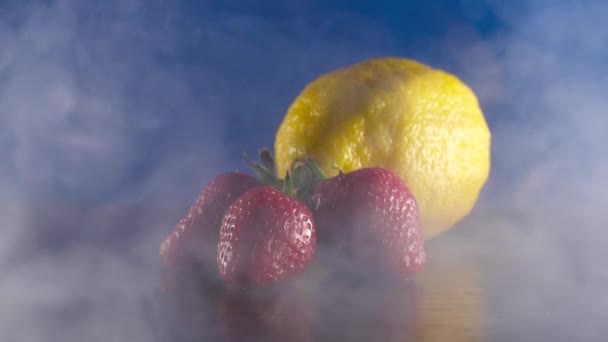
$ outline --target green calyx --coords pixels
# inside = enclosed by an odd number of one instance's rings
[[[249,160],[245,154],[242,155],[246,163],[250,165],[263,183],[272,186],[290,196],[307,203],[312,195],[317,184],[321,181],[327,178],[316,161],[311,158],[299,159],[294,162],[290,170],[288,170],[284,179],[280,179],[277,174],[273,157],[268,149],[262,149],[259,154],[260,162],[256,163]]]
[[[258,163],[250,161],[244,152],[242,156],[244,160],[254,171],[256,173],[263,184],[270,185],[278,189],[282,189],[282,182],[277,176],[273,158],[269,151],[266,149],[262,149],[259,153],[260,162]]]

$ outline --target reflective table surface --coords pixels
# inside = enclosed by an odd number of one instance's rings
[[[310,267],[301,280],[272,288],[252,291],[211,290],[204,295],[168,300],[173,323],[168,340],[175,341],[490,341],[603,341],[608,319],[603,273],[598,273],[590,255],[600,242],[573,238],[564,227],[564,218],[543,216],[515,219],[517,212],[470,216],[450,232],[427,243],[428,262],[424,270],[410,279],[384,280],[337,276],[317,264]],[[549,231],[553,223],[556,229]]]

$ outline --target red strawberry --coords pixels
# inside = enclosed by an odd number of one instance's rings
[[[302,271],[315,255],[316,247],[316,229],[311,212],[305,204],[269,186],[262,186],[248,191],[231,204],[224,216],[221,227],[217,258],[220,274],[226,282],[242,286],[253,286],[265,284],[290,277]]]
[[[160,253],[170,272],[171,277],[178,276],[183,280],[190,281],[200,279],[200,276],[217,278],[217,267],[215,263],[219,233],[222,218],[225,211],[233,201],[248,190],[261,184],[257,179],[249,175],[237,172],[228,172],[215,177],[204,189],[188,212],[186,216],[179,221],[160,246]]]
[[[420,219],[416,199],[397,174],[385,168],[364,168],[345,174],[341,173],[337,176],[320,182],[312,197],[312,202],[316,209],[315,217],[319,230],[319,241],[337,249],[343,257],[358,270],[365,265],[374,270],[395,270],[401,274],[409,275],[421,269],[426,260]]]

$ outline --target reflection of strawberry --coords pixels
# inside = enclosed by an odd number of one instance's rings
[[[409,279],[366,277],[352,278],[343,274],[332,274],[322,284],[323,292],[319,292],[315,302],[317,315],[317,340],[324,341],[414,341],[416,331],[418,291],[414,282]]]
[[[208,276],[207,280],[217,279],[217,267],[215,262],[221,222],[224,212],[233,201],[248,190],[261,184],[255,178],[249,175],[237,172],[229,172],[217,176],[206,186],[184,218],[179,221],[172,231],[161,244],[160,253],[168,269],[168,277],[179,277],[180,281],[194,281]]]
[[[221,320],[220,329],[224,341],[314,341],[314,325],[316,316],[310,292],[300,291],[291,280],[270,286],[236,291],[225,291],[219,298],[219,316]]]
[[[424,243],[417,204],[414,196],[397,174],[383,168],[365,168],[345,174],[341,173],[337,176],[320,182],[312,197],[312,203],[316,208],[315,217],[319,231],[319,242],[327,244],[336,249],[358,268],[385,269],[395,270],[401,274],[411,274],[421,269],[425,261]]]
[[[305,204],[269,186],[262,186],[249,191],[237,199],[226,211],[221,226],[217,258],[220,274],[228,283],[244,286],[260,285],[287,278],[303,270],[312,259],[316,250],[316,231],[311,212]]]

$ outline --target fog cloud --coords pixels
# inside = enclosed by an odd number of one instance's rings
[[[0,341],[161,341],[156,313],[159,271],[158,243],[214,173],[241,167],[238,153],[272,145],[274,131],[293,96],[309,81],[321,73],[374,56],[398,55],[432,61],[465,79],[478,94],[493,133],[493,173],[476,210],[460,229],[469,230],[477,243],[454,238],[454,250],[471,250],[491,264],[509,265],[487,284],[500,290],[511,286],[516,297],[498,296],[491,304],[502,315],[492,323],[491,335],[527,338],[534,335],[512,332],[517,329],[550,336],[597,338],[599,315],[608,299],[600,295],[608,278],[608,272],[602,270],[606,238],[602,225],[602,211],[606,206],[607,149],[603,142],[608,123],[603,86],[606,82],[607,4],[542,2],[508,5],[498,1],[462,1],[466,15],[476,20],[492,14],[504,24],[504,29],[484,35],[456,19],[444,35],[415,51],[405,51],[397,35],[365,15],[349,12],[318,15],[307,1],[290,1],[304,15],[272,20],[250,11],[236,11],[209,1],[201,2],[196,15],[176,2],[110,1],[101,5],[65,0],[0,6],[0,214],[3,224],[0,234]],[[549,317],[540,308],[549,307],[559,300],[560,309]],[[559,326],[558,321],[581,322]],[[588,298],[587,293],[598,293],[600,297]]]

